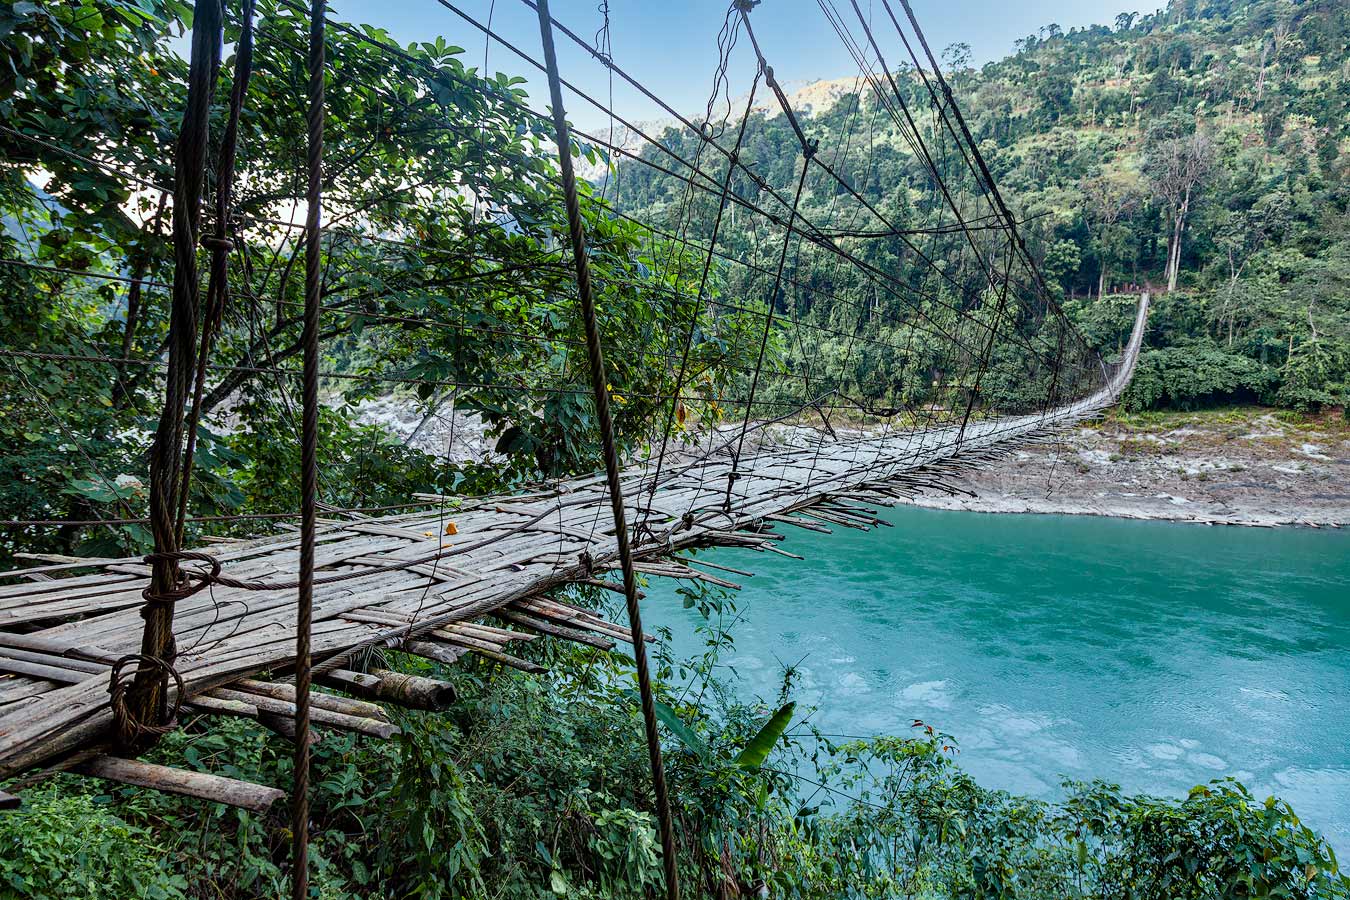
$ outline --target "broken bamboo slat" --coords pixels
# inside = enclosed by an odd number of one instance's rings
[[[364,673],[339,669],[321,676],[317,679],[321,684],[372,700],[388,702],[414,709],[437,711],[444,710],[454,703],[458,694],[453,685],[436,679],[379,669]]]
[[[426,641],[405,641],[401,648],[407,652],[437,662],[448,665],[454,664],[467,652],[467,648],[451,647]]]

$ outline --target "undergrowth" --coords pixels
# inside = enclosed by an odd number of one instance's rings
[[[1135,898],[1161,900],[1243,897],[1348,898],[1350,890],[1330,848],[1280,800],[1260,801],[1230,779],[1197,787],[1184,799],[1129,796],[1102,782],[1066,784],[1060,801],[1050,802],[982,788],[954,763],[955,740],[919,722],[911,734],[836,744],[812,730],[791,706],[792,678],[769,703],[742,704],[712,672],[733,637],[720,623],[736,620],[729,598],[702,591],[687,596],[706,616],[707,653],[689,661],[659,656],[667,769],[675,811],[686,897],[896,898]],[[661,868],[642,729],[626,658],[557,644],[532,650],[552,674],[531,678],[480,663],[435,672],[458,685],[462,697],[446,713],[399,713],[400,737],[383,743],[327,732],[315,749],[313,798],[314,898],[647,898],[660,894]],[[25,809],[0,817],[0,897],[272,898],[286,895],[288,835],[284,808],[265,815],[60,775],[25,794]],[[194,720],[155,749],[152,759],[267,784],[290,785],[291,747],[281,739],[246,720]],[[428,672],[423,664],[395,655],[389,663]]]

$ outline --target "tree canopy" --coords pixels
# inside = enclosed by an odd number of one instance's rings
[[[566,232],[548,121],[529,110],[519,77],[479,72],[444,38],[402,47],[379,29],[341,24],[329,30],[324,178],[326,217],[322,286],[325,393],[323,501],[342,508],[405,502],[412,491],[454,486],[466,479],[527,479],[587,471],[598,461],[581,325],[572,296],[572,273],[557,236]],[[5,226],[0,236],[0,319],[9,353],[0,364],[0,432],[4,445],[0,516],[17,519],[134,518],[145,514],[145,439],[158,405],[173,258],[168,233],[173,151],[187,70],[172,42],[186,28],[187,3],[92,0],[79,4],[7,4],[2,14],[8,75],[0,85],[0,200]],[[227,297],[204,397],[194,515],[293,511],[298,490],[292,457],[300,341],[306,18],[284,0],[259,2],[251,77],[243,100],[234,199],[226,232],[233,246]],[[687,372],[689,411],[709,412],[759,344],[741,314],[687,302],[697,268],[683,249],[603,210],[583,196],[620,438],[627,447],[644,438],[671,394],[690,316],[696,316]],[[481,415],[502,456],[502,469],[488,474],[472,464],[446,465],[354,417],[355,404],[394,392],[427,410],[448,406]],[[75,525],[57,532],[11,534],[32,549],[125,550],[135,528],[117,533]],[[232,54],[220,66],[213,106],[213,135],[219,135],[237,66]],[[227,21],[226,49],[237,48],[241,22]],[[208,196],[221,176],[214,142]],[[575,144],[573,152],[597,162],[595,149]]]

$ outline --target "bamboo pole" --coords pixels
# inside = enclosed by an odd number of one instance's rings
[[[436,711],[444,710],[453,704],[457,698],[457,690],[447,682],[421,676],[405,674],[382,669],[375,669],[368,673],[362,673],[339,669],[318,678],[319,683],[368,699],[393,703],[413,709]]]
[[[73,771],[111,781],[217,802],[258,813],[266,812],[274,803],[285,797],[285,792],[277,788],[260,785],[208,773],[189,771],[141,761],[105,755],[100,755],[73,767]]]

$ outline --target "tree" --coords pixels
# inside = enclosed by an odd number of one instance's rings
[[[1034,87],[1035,94],[1046,114],[1047,121],[1054,122],[1059,120],[1072,109],[1074,92],[1074,82],[1070,75],[1061,71],[1054,71],[1044,74],[1036,80]]]
[[[949,73],[955,74],[962,73],[970,67],[972,56],[972,48],[967,42],[956,42],[949,45],[943,50],[942,57]]]
[[[1169,227],[1168,253],[1165,274],[1168,293],[1176,289],[1181,261],[1183,238],[1191,207],[1213,164],[1214,150],[1212,140],[1204,132],[1197,131],[1187,136],[1164,137],[1146,149],[1144,164],[1154,196],[1166,210]]]
[[[1239,282],[1249,263],[1272,235],[1280,232],[1286,227],[1289,214],[1289,201],[1286,194],[1275,193],[1262,197],[1253,207],[1223,210],[1214,228],[1214,244],[1224,255],[1228,276],[1227,283],[1219,289],[1224,299],[1218,311],[1217,327],[1223,332],[1226,320],[1227,345],[1233,346],[1238,308]]]
[[[461,62],[463,50],[439,38],[400,49],[378,28],[329,29],[321,336],[325,351],[324,502],[349,507],[386,490],[389,503],[455,475],[423,453],[389,451],[374,462],[384,438],[356,424],[352,404],[413,384],[426,408],[447,400],[484,418],[515,478],[587,471],[596,463],[593,416],[572,277],[558,250],[567,232],[548,118],[529,113],[520,78],[481,75]],[[0,516],[77,520],[144,513],[142,419],[157,410],[168,297],[159,288],[173,273],[154,186],[168,184],[175,110],[181,109],[186,68],[171,44],[189,7],[168,1],[84,0],[82,5],[13,3],[0,13],[9,78],[0,77],[0,215],[0,323],[13,346],[95,359],[76,363],[5,359],[0,365]],[[201,403],[200,448],[191,506],[193,513],[292,510],[298,490],[288,452],[295,435],[290,395],[300,354],[303,301],[296,192],[305,152],[305,93],[295,65],[307,42],[307,16],[278,0],[259,0],[252,77],[244,99],[230,228],[231,266]],[[691,414],[725,396],[738,367],[754,364],[759,338],[746,304],[717,307],[724,275],[714,267],[703,305],[689,302],[700,268],[692,253],[607,212],[584,184],[582,197],[620,441],[631,448],[665,420],[686,332],[694,333],[683,381]],[[73,525],[48,545],[23,535],[27,549],[91,550],[86,532]],[[217,122],[231,93],[234,64],[226,59],[213,95]],[[236,18],[224,28],[228,46],[238,41],[241,24]],[[573,152],[598,162],[596,150],[578,143]]]
[[[1104,295],[1108,279],[1108,271],[1113,261],[1118,259],[1130,237],[1129,230],[1120,224],[1138,209],[1141,199],[1139,186],[1136,179],[1120,175],[1099,175],[1081,182],[1084,199],[1083,215],[1099,259],[1098,296]]]

